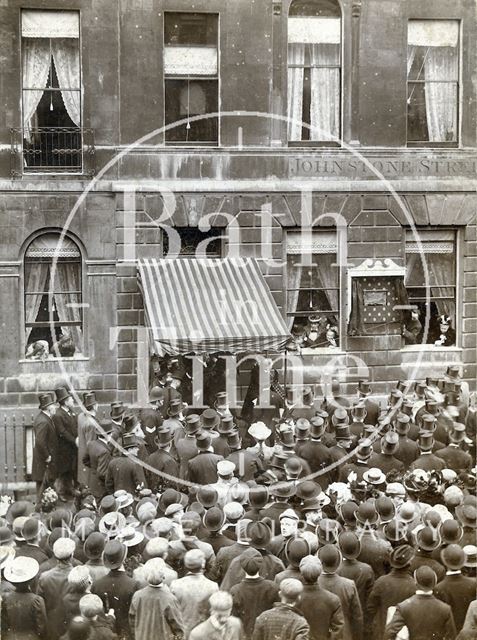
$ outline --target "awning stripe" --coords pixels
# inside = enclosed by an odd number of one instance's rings
[[[145,303],[145,313],[158,353],[173,353],[229,351],[234,353],[248,351],[281,350],[289,337],[284,321],[279,312],[256,260],[250,258],[220,259],[193,258],[189,259],[165,259],[140,261],[138,265],[138,275]]]

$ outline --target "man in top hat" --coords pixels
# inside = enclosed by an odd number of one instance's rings
[[[150,406],[141,409],[139,415],[139,420],[144,430],[145,436],[145,442],[148,453],[151,454],[156,450],[156,431],[162,426],[163,418],[161,411],[164,404],[164,390],[157,386],[154,386],[149,393],[149,402]]]
[[[380,443],[381,453],[373,453],[369,461],[370,467],[377,467],[385,474],[394,471],[401,473],[404,471],[404,464],[398,459],[395,456],[399,446],[399,435],[394,431],[388,431],[381,439]]]
[[[457,472],[467,471],[471,469],[472,465],[472,455],[461,448],[466,438],[466,434],[465,425],[461,423],[455,422],[452,429],[449,433],[449,438],[450,444],[446,447],[436,452],[436,456],[444,460],[446,467]]]
[[[365,404],[361,399],[355,404],[352,406],[351,413],[352,421],[349,427],[350,432],[353,437],[357,440],[360,438],[364,437],[365,422],[367,416],[367,412]],[[373,424],[368,426],[374,426]]]
[[[219,423],[217,428],[218,436],[212,439],[212,446],[215,453],[225,458],[229,455],[230,449],[228,445],[228,436],[233,434],[236,430],[233,415],[227,415],[220,418]]]
[[[196,437],[196,442],[198,450],[198,454],[189,460],[188,465],[188,476],[190,481],[199,484],[214,484],[217,480],[217,463],[223,459],[223,457],[214,453],[212,446],[212,441],[209,435],[205,431]]]
[[[244,482],[248,482],[253,480],[264,471],[264,466],[263,461],[259,458],[258,454],[242,447],[242,441],[238,430],[228,435],[227,441],[230,452],[226,460],[235,464],[235,475]]]
[[[161,427],[156,431],[155,442],[156,450],[147,457],[146,463],[158,472],[157,474],[147,469],[146,474],[149,488],[155,493],[161,491],[164,486],[171,486],[174,481],[169,478],[165,478],[161,477],[161,473],[167,474],[173,478],[179,478],[179,465],[175,458],[172,456],[171,451],[173,439],[173,432],[168,428]]]
[[[360,380],[358,383],[357,395],[360,403],[364,403],[366,411],[367,424],[376,425],[381,412],[381,408],[378,402],[372,399],[372,390],[370,382],[365,380]]]
[[[401,461],[406,469],[416,460],[419,454],[418,444],[413,440],[409,438],[410,422],[410,417],[403,413],[399,413],[394,421],[395,429],[399,439],[398,442],[398,447],[394,454],[393,454],[395,458]]]
[[[427,471],[440,471],[445,468],[446,464],[443,460],[432,453],[434,442],[433,433],[426,431],[420,433],[418,444],[420,454],[416,460],[410,465],[410,470],[419,469]]]
[[[138,463],[137,458],[139,450],[136,438],[131,432],[123,436],[122,441],[122,454],[118,457],[113,457],[109,463],[106,474],[105,481],[105,485],[107,493],[112,494],[118,490],[124,490],[130,494],[134,495],[139,487],[144,488],[146,484],[144,472],[142,465]]]
[[[106,493],[105,481],[109,464],[113,456],[113,448],[112,439],[113,425],[110,420],[104,420],[99,422],[97,430],[97,438],[91,440],[87,443],[86,450],[82,460],[83,464],[89,471],[89,488],[94,497],[99,501],[103,498]]]
[[[54,423],[52,419],[56,411],[56,402],[52,394],[47,393],[39,395],[39,412],[35,418],[33,425],[35,437],[35,442],[33,450],[32,471],[32,478],[36,483],[36,491],[37,503],[39,503],[43,492],[47,487],[52,486],[56,478],[56,472],[58,441]]]
[[[332,458],[327,447],[323,444],[322,440],[326,427],[323,419],[317,416],[310,419],[310,440],[296,447],[296,454],[307,462],[310,468],[311,473],[322,472],[319,476],[319,483],[325,491],[330,482],[330,477],[326,469],[332,463]]]
[[[110,416],[113,426],[112,435],[115,440],[118,440],[122,432],[122,424],[123,418],[126,412],[126,408],[122,401],[117,401],[110,404]]]
[[[476,599],[477,584],[477,580],[471,577],[463,576],[461,571],[465,563],[465,554],[461,546],[457,544],[451,544],[441,551],[441,559],[446,568],[446,576],[437,586],[434,592],[437,598],[445,602],[451,607],[457,632],[460,632],[464,623],[466,613],[471,602]]]
[[[367,606],[367,617],[372,623],[372,632],[369,636],[377,640],[382,640],[386,623],[386,618],[389,607],[395,606],[415,593],[416,587],[414,580],[410,572],[410,567],[414,554],[413,548],[408,543],[393,549],[389,560],[391,567],[390,573],[377,579],[369,596]]]
[[[406,626],[409,640],[454,640],[457,634],[451,609],[448,605],[440,601],[432,594],[436,584],[436,576],[432,569],[424,566],[417,569],[414,574],[416,586],[416,593],[410,597],[398,604],[392,618],[385,628],[384,640],[396,640],[400,631]]]
[[[60,406],[53,417],[58,443],[57,456],[62,465],[58,465],[58,473],[59,495],[60,499],[66,501],[72,497],[74,489],[76,485],[77,471],[77,452],[78,440],[77,417],[73,410],[74,402],[72,395],[65,387],[60,387],[55,389],[56,399]]]
[[[339,477],[341,482],[348,482],[349,474],[356,474],[356,478],[357,482],[361,482],[363,479],[363,474],[370,468],[369,461],[373,451],[372,446],[372,442],[367,438],[361,440],[355,450],[355,453],[351,461],[341,467]]]
[[[331,393],[326,394],[326,398],[322,406],[322,407],[329,415],[331,420],[334,413],[337,408],[342,408],[348,411],[351,405],[351,403],[348,399],[342,392],[342,387],[341,383],[337,380],[332,380],[330,389]]]
[[[301,418],[307,419],[309,420],[315,416],[318,406],[313,390],[310,386],[306,386],[302,388],[301,396],[301,400],[296,405],[293,410],[293,416],[295,421]]]
[[[196,441],[196,436],[201,430],[201,424],[199,414],[189,414],[184,421],[185,437],[178,439],[175,443],[176,456],[179,464],[179,477],[184,480],[189,480],[189,473],[188,464],[190,460],[196,456],[199,452]],[[170,425],[174,426],[171,420],[167,419],[162,427],[171,429]]]
[[[135,412],[130,411],[125,414],[123,418],[123,423],[122,438],[127,435],[131,437],[134,441],[138,450],[137,456],[140,461],[145,461],[149,455],[146,443],[145,434],[138,416]]]
[[[83,396],[83,403],[84,409],[78,416],[78,461],[77,480],[80,485],[90,487],[89,469],[83,464],[83,458],[86,453],[88,443],[92,440],[96,439],[97,435],[96,425],[97,425],[96,417],[98,409],[98,404],[94,392],[86,392]]]

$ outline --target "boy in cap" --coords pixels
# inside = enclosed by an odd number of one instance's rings
[[[102,601],[100,597],[90,593],[85,595],[80,599],[79,604],[80,615],[89,622],[93,632],[94,640],[117,640],[117,636],[113,631],[115,620],[112,614],[105,615]]]
[[[277,638],[286,638],[286,640],[306,640],[309,636],[309,627],[308,623],[301,613],[298,607],[300,597],[303,591],[303,584],[298,580],[291,578],[285,580],[281,583],[279,592],[280,602],[275,604],[273,608],[260,614],[256,621],[253,636],[253,640],[274,640]]]

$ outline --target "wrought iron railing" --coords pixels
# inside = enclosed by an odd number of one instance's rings
[[[17,129],[11,129],[11,177],[18,177],[26,173],[71,173],[87,175],[94,175],[94,156],[95,152],[93,130],[75,127],[39,127],[41,128]]]

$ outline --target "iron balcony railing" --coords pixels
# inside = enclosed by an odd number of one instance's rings
[[[68,173],[87,175],[94,175],[94,156],[95,152],[93,130],[75,127],[39,127],[26,130],[20,128],[11,130],[11,177],[18,177],[26,173]]]

